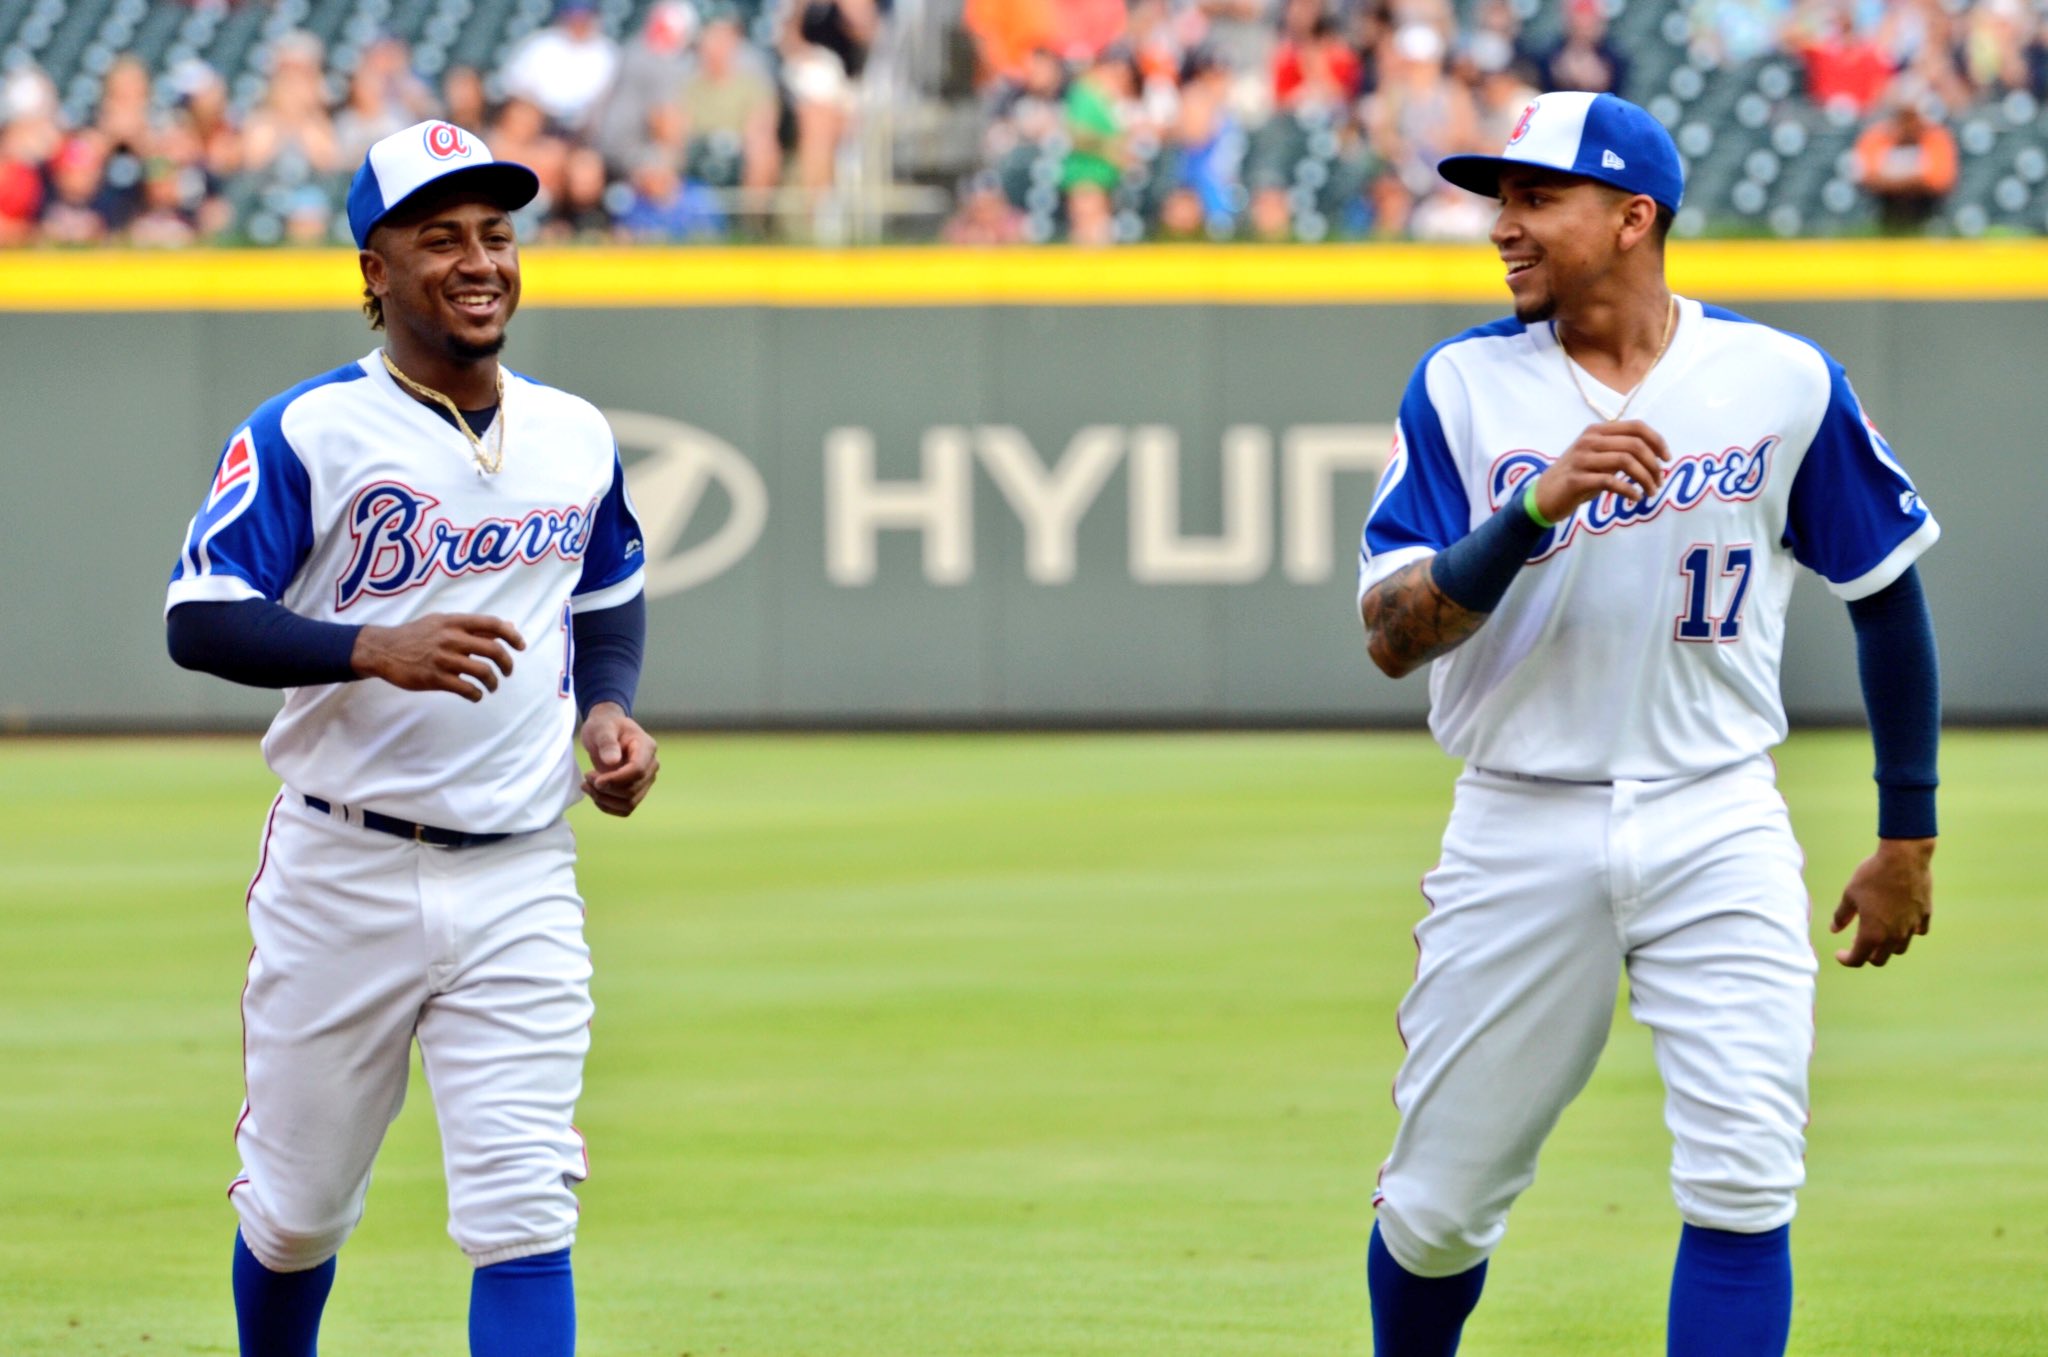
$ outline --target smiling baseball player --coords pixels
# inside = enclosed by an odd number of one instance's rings
[[[387,331],[384,348],[264,402],[230,438],[170,580],[167,617],[170,650],[180,665],[287,692],[262,748],[284,785],[271,809],[246,907],[254,943],[243,1000],[246,1096],[234,1135],[243,1166],[228,1191],[239,1218],[232,1282],[244,1357],[311,1357],[339,1249],[361,1217],[375,1152],[405,1098],[410,1048],[418,1040],[443,1139],[451,1234],[475,1265],[468,1331],[476,1357],[568,1357],[576,1341],[570,1257],[587,1157],[573,1123],[592,1012],[573,837],[562,815],[579,794],[575,734],[593,759],[580,787],[608,814],[630,815],[655,779],[655,743],[630,717],[645,627],[640,536],[609,427],[591,404],[507,371],[497,361],[521,288],[510,212],[535,196],[536,177],[449,123],[425,122],[373,145],[347,199],[372,326]]]
[[[1611,95],[1548,93],[1528,106],[1502,155],[1447,158],[1444,178],[1502,202],[1494,232],[1516,314],[1439,344],[1418,366],[1400,406],[1398,442],[1362,532],[1360,606],[1372,660],[1394,678],[1430,662],[1431,730],[1464,763],[1439,865],[1426,876],[1416,978],[1398,1013],[1407,1053],[1394,1087],[1402,1122],[1381,1175],[1368,1269],[1379,1357],[1452,1354],[1514,1200],[1533,1181],[1540,1145],[1597,1064],[1623,970],[1633,1015],[1652,1030],[1674,1148],[1670,1177],[1683,1224],[1671,1290],[1667,1351],[1680,1357],[1772,1357],[1786,1348],[1793,1296],[1788,1232],[1802,1175],[1815,973],[1799,853],[1766,751],[1786,735],[1778,672],[1795,566],[1811,568],[1849,605],[1877,757],[1878,851],[1854,872],[1832,922],[1858,928],[1840,963],[1883,965],[1929,926],[1939,703],[1933,633],[1914,563],[1939,530],[1833,359],[1811,343],[1668,291],[1663,244],[1682,192],[1682,165],[1668,135],[1648,113]]]

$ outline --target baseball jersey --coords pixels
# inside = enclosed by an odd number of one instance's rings
[[[429,613],[487,614],[512,622],[527,643],[496,690],[473,703],[451,693],[405,691],[379,680],[292,688],[262,742],[267,763],[293,791],[441,827],[482,833],[527,831],[550,824],[579,795],[570,645],[570,613],[627,603],[642,589],[643,546],[613,437],[599,410],[580,399],[507,371],[498,419],[504,426],[503,470],[482,476],[464,434],[397,386],[376,353],[288,390],[260,406],[228,442],[172,574],[166,604],[265,598],[322,622],[397,625]]]
[[[1939,528],[1882,436],[1866,418],[1841,366],[1810,341],[1681,297],[1676,333],[1626,412],[1663,435],[1672,454],[1661,489],[1639,506],[1605,491],[1541,537],[1485,627],[1431,666],[1431,729],[1447,752],[1488,769],[1573,780],[1660,779],[1714,770],[1766,750],[1787,733],[1779,682],[1785,618],[1798,563],[1818,573],[1837,596],[1853,601],[1891,584],[1938,537]],[[1395,446],[1361,534],[1360,594],[1402,567],[1460,540],[1562,454],[1596,416],[1575,387],[1552,325],[1500,320],[1439,344],[1420,363],[1401,401]],[[1591,399],[1614,411],[1625,398],[1576,370]]]

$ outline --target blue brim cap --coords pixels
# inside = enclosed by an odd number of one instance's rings
[[[1511,168],[1536,167],[1595,180],[1628,192],[1644,194],[1675,213],[1681,205],[1684,185],[1684,165],[1668,132],[1647,110],[1611,94],[1559,92],[1540,95],[1524,109],[1502,154],[1496,156],[1465,154],[1443,158],[1437,165],[1439,175],[1450,183],[1483,196],[1498,197],[1500,173]]]
[[[528,166],[495,159],[481,139],[455,125],[435,120],[418,124],[379,140],[370,149],[352,181],[347,202],[351,232],[359,248],[365,248],[372,229],[408,203],[428,193],[475,192],[511,211],[526,205],[539,193],[539,179]]]

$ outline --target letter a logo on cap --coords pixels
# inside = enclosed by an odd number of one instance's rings
[[[438,121],[427,124],[424,135],[425,146],[429,155],[438,160],[445,160],[468,157],[472,152],[469,140],[462,130],[450,124]]]
[[[1508,145],[1513,145],[1520,141],[1528,132],[1533,115],[1537,110],[1539,101],[1532,101],[1522,112],[1508,139]]]

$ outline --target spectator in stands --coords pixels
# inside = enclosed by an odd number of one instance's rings
[[[594,0],[558,0],[554,23],[527,36],[512,53],[501,75],[507,92],[539,107],[555,128],[565,132],[581,131],[597,102],[611,86],[621,59],[616,45],[601,29]]]
[[[1276,48],[1273,72],[1273,91],[1279,108],[1293,112],[1308,111],[1317,115],[1345,109],[1357,95],[1361,79],[1361,65],[1357,53],[1343,41],[1335,17],[1320,10],[1320,0],[1290,0],[1290,13],[1305,7],[1313,12],[1300,35],[1290,34]]]
[[[383,72],[367,61],[360,63],[350,81],[348,100],[334,119],[335,139],[342,164],[359,164],[375,142],[420,120],[411,110],[400,105],[393,99],[390,85]]]
[[[1102,199],[1100,206],[1107,210],[1108,200],[1122,180],[1129,150],[1123,135],[1123,108],[1133,98],[1133,73],[1128,54],[1113,49],[1102,54],[1095,63],[1068,87],[1065,109],[1066,130],[1072,146],[1062,165],[1061,186],[1068,198],[1070,218],[1074,213],[1072,199],[1077,189]],[[1082,211],[1092,219],[1093,200]]]
[[[540,211],[544,214],[549,203],[560,191],[570,143],[551,129],[545,114],[539,106],[522,97],[513,97],[504,102],[488,133],[487,141],[495,157],[525,164],[533,170],[541,183]]]
[[[1503,147],[1519,121],[1521,113],[1540,92],[1528,82],[1519,63],[1512,62],[1498,68],[1478,70],[1474,90],[1475,112],[1475,147]]]
[[[323,47],[317,38],[303,31],[285,34],[272,45],[272,75],[260,106],[249,116],[243,137],[244,169],[293,186],[312,178],[337,175],[344,167],[326,106],[322,77]]]
[[[943,228],[943,238],[947,244],[981,246],[1019,244],[1024,238],[1024,217],[1008,201],[997,178],[992,174],[984,174],[977,177],[963,195],[959,207]]]
[[[1877,201],[1881,228],[1892,235],[1924,231],[1942,199],[1954,188],[1958,175],[1957,148],[1953,136],[1929,115],[1938,108],[1926,88],[1913,82],[1901,82],[1888,116],[1870,125],[1859,138],[1854,149],[1861,187]]]
[[[1074,61],[1090,61],[1113,45],[1121,44],[1127,48],[1127,8],[1125,0],[1052,0],[1056,27],[1055,46],[1067,59]]]
[[[1183,70],[1190,47],[1188,37],[1195,16],[1193,10],[1182,10],[1177,17],[1166,0],[1137,0],[1131,5],[1126,40],[1138,73],[1140,96],[1149,122],[1162,127],[1170,123],[1178,111]]]
[[[480,73],[473,67],[465,65],[452,65],[443,73],[441,93],[442,117],[451,123],[482,136],[489,124],[485,87]]]
[[[1564,37],[1538,60],[1541,82],[1546,90],[1568,90],[1625,94],[1630,60],[1608,37],[1606,14],[1601,0],[1566,0]]]
[[[1693,43],[1719,64],[1739,65],[1777,51],[1791,8],[1787,0],[1696,0],[1689,15]]]
[[[617,78],[598,104],[593,123],[593,143],[610,164],[621,167],[635,165],[658,145],[653,124],[657,111],[674,107],[690,74],[690,48],[698,27],[697,10],[686,0],[659,0],[649,10],[640,33],[624,48]]]
[[[1039,53],[1052,51],[1058,35],[1052,0],[966,0],[961,20],[975,47],[981,85],[1014,88],[1029,83],[1031,63]]]
[[[50,190],[42,207],[39,235],[44,242],[66,245],[96,244],[105,241],[110,233],[106,214],[102,209],[103,175],[107,147],[97,133],[85,132],[72,135],[61,145],[49,166]]]
[[[1455,45],[1456,62],[1462,77],[1475,86],[1491,75],[1510,70],[1518,61],[1520,53],[1520,23],[1512,7],[1504,0],[1487,0],[1479,7],[1471,28]]]
[[[562,192],[550,205],[540,227],[540,239],[553,243],[600,243],[613,234],[612,216],[607,206],[608,179],[604,155],[592,147],[579,147],[569,153],[565,163]]]
[[[1381,232],[1396,234],[1405,231],[1412,204],[1434,191],[1438,181],[1434,166],[1443,157],[1475,146],[1476,109],[1469,89],[1447,76],[1444,64],[1445,46],[1435,27],[1413,23],[1398,30],[1383,51],[1384,78],[1380,90],[1367,101],[1364,119],[1374,153],[1389,168],[1373,184],[1376,221]]]
[[[2016,90],[2031,89],[2033,81],[2026,53],[2029,19],[2023,0],[1980,0],[1968,13],[1962,50],[1964,74],[1978,96],[1998,97]]]
[[[1791,39],[1805,67],[1807,97],[1822,108],[1841,109],[1845,114],[1866,115],[1882,101],[1893,77],[1893,66],[1875,37],[1857,31],[1853,15],[1846,6],[1832,4],[1818,16],[1817,25],[1794,28]]]
[[[738,188],[762,195],[775,188],[782,176],[781,148],[777,139],[778,99],[763,56],[746,41],[736,13],[716,10],[705,20],[697,41],[696,66],[683,83],[673,106],[679,114],[678,130],[687,140],[689,162],[701,168],[698,177],[721,188]]]
[[[858,105],[858,86],[879,21],[875,0],[793,0],[781,37],[783,73],[794,109],[796,124],[795,181],[814,201],[835,183],[838,151],[849,131]]]
[[[43,165],[45,156],[38,142],[37,129],[28,119],[8,117],[6,107],[0,107],[0,247],[28,244],[34,234],[44,200]]]
[[[1232,73],[1232,97],[1238,113],[1249,120],[1263,120],[1271,109],[1271,77],[1274,50],[1277,44],[1274,0],[1195,0],[1197,10],[1208,19],[1208,31],[1203,45],[1222,67]]]
[[[1171,177],[1170,206],[1176,218],[1175,233],[1187,239],[1203,232],[1219,239],[1231,235],[1243,190],[1241,179],[1246,153],[1246,134],[1230,98],[1233,74],[1198,47],[1184,62],[1184,84],[1176,117],[1168,127],[1162,171]]]
[[[130,224],[127,233],[128,242],[139,247],[174,248],[192,245],[199,237],[197,216],[187,208],[179,167],[168,158],[156,157],[146,166],[142,209]]]
[[[2029,89],[2037,100],[2048,100],[2048,0],[2037,0],[2036,11],[2031,27],[2031,33],[2025,43],[2024,52],[2029,73]]]
[[[665,156],[656,151],[640,163],[633,171],[631,200],[618,219],[619,233],[628,239],[645,242],[675,242],[711,238],[722,232],[723,220],[713,194],[705,186],[687,183]]]
[[[178,95],[175,123],[188,129],[198,147],[199,163],[211,183],[217,185],[242,172],[245,161],[245,145],[229,101],[227,87],[217,72],[205,62],[193,57],[173,67],[167,78]]]

